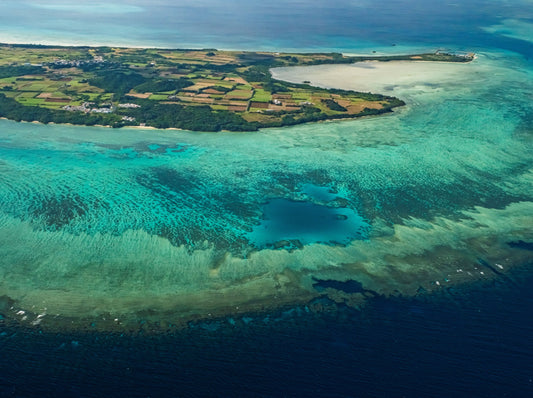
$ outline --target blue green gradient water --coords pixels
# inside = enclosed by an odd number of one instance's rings
[[[344,0],[333,2],[322,0],[305,1],[297,0],[235,0],[229,3],[216,0],[146,1],[138,0],[90,1],[49,0],[44,3],[38,0],[3,0],[0,16],[0,42],[69,44],[84,45],[88,44],[180,48],[205,48],[261,50],[336,51],[398,53],[448,47],[458,50],[476,50],[490,48],[505,48],[532,56],[531,29],[533,21],[531,0],[502,1],[496,0],[470,0],[461,2],[414,0]]]
[[[484,264],[499,272],[530,260],[530,253],[508,243],[533,240],[533,171],[531,164],[533,126],[531,40],[523,32],[531,22],[531,9],[497,2],[467,2],[455,8],[439,3],[434,15],[422,2],[402,21],[395,19],[404,2],[393,2],[378,15],[376,5],[349,3],[324,8],[326,18],[297,1],[291,9],[307,23],[293,25],[296,32],[289,36],[279,23],[288,17],[272,5],[264,5],[262,17],[270,23],[268,30],[236,5],[226,14],[219,7],[189,36],[193,24],[177,23],[187,15],[160,1],[147,16],[143,2],[115,2],[128,7],[85,8],[54,0],[43,6],[31,1],[21,4],[9,1],[0,17],[10,37],[44,37],[49,41],[76,41],[91,37],[95,42],[186,47],[188,36],[193,47],[336,49],[353,52],[379,51],[389,53],[451,44],[455,49],[478,50],[478,58],[470,64],[423,63],[405,69],[405,65],[362,82],[358,66],[326,66],[274,70],[275,77],[293,81],[309,80],[318,85],[392,94],[407,101],[407,106],[387,116],[340,122],[311,124],[251,133],[210,133],[45,125],[0,120],[0,307],[26,324],[41,325],[63,319],[84,325],[111,319],[118,327],[132,326],[147,319],[179,323],[190,319],[272,308],[325,294],[337,302],[357,306],[366,299],[365,294],[315,288],[316,280],[357,281],[364,289],[384,295],[413,295],[422,289],[430,291],[492,276]],[[338,22],[339,6],[348,18],[365,14],[366,25]],[[247,14],[240,27],[248,39],[231,32],[235,25],[226,22]],[[39,19],[35,24],[19,23],[33,12],[56,17]],[[71,23],[89,15],[89,25]],[[160,17],[171,8],[176,19]],[[66,33],[66,24],[80,29]],[[216,29],[228,33],[214,37]],[[335,21],[343,30],[334,30]]]
[[[479,258],[502,270],[526,260],[528,252],[509,247],[509,242],[532,241],[533,209],[530,94],[533,90],[530,65],[513,53],[481,54],[469,65],[426,64],[435,80],[422,82],[415,76],[389,90],[408,101],[408,106],[389,116],[334,123],[323,123],[249,133],[196,133],[180,131],[93,128],[0,121],[0,294],[13,298],[18,317],[38,324],[51,315],[94,318],[111,316],[124,323],[137,321],[147,312],[175,320],[272,307],[285,303],[304,301],[318,294],[313,287],[314,279],[356,280],[379,294],[415,294],[420,287],[429,290],[486,277]],[[335,76],[350,74],[329,66],[331,73],[295,70],[297,75],[323,85],[331,84]],[[365,299],[363,295],[331,290],[332,298],[356,305]],[[311,218],[331,214],[345,217],[330,216],[322,228]],[[288,204],[308,206],[298,215]],[[267,203],[290,207],[284,210],[269,208]],[[290,80],[293,70],[277,71]]]

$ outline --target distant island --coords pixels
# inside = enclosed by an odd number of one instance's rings
[[[398,60],[421,61],[467,62],[473,59],[473,54],[453,54],[440,52],[410,55],[380,56],[348,56],[338,53],[280,53],[237,51],[221,51],[213,49],[149,49],[106,47],[65,47],[57,46],[0,44],[0,117],[18,121],[35,121],[43,123],[67,123],[79,125],[130,126],[142,126],[160,128],[175,128],[199,131],[254,131],[261,128],[286,126],[317,121],[358,117],[385,113],[405,104],[399,98],[377,94],[315,87],[308,84],[295,84],[273,79],[269,70],[275,67],[351,63],[367,61],[384,62]]]

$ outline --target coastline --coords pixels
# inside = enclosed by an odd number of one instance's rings
[[[23,44],[30,45],[34,44],[42,46],[73,47],[110,47],[133,48],[141,49],[148,48],[156,48],[169,50],[182,48],[199,49],[211,49],[215,48],[221,51],[256,51],[274,53],[278,52],[285,53],[319,53],[338,52],[348,56],[363,56],[415,54],[419,53],[432,52],[441,47],[437,47],[431,44],[421,45],[417,44],[398,46],[394,46],[382,44],[375,44],[367,43],[364,51],[356,51],[352,48],[348,47],[337,48],[333,46],[320,47],[312,46],[288,47],[281,45],[272,46],[251,44],[243,46],[242,42],[233,46],[228,46],[222,45],[218,42],[206,42],[204,43],[180,41],[178,47],[174,44],[163,44],[159,41],[149,42],[138,44],[140,40],[130,41],[132,42],[103,39],[100,41],[89,41],[85,38],[71,41],[65,41],[63,37],[59,38],[39,39],[28,41],[27,34],[22,34],[14,37],[0,36],[0,43],[12,45]],[[451,45],[444,48],[454,48]]]
[[[68,123],[56,123],[52,122],[44,123],[38,120],[28,121],[23,120],[21,121],[17,121],[4,117],[0,117],[0,120],[5,120],[17,123],[26,123],[37,124],[45,126],[48,125],[52,126],[55,125],[59,125],[77,127],[89,127],[104,128],[117,129],[110,125],[97,125],[99,124],[88,126],[88,125]],[[190,131],[188,130],[171,127],[162,129],[150,126],[124,126],[120,128],[130,129],[151,130],[157,130],[164,131],[168,130],[183,131]]]
[[[10,121],[16,123],[25,123],[36,124],[46,126],[61,125],[65,126],[90,128],[91,127],[120,130],[125,129],[161,131],[193,132],[194,133],[230,133],[241,134],[254,133],[260,131],[267,131],[271,129],[278,129],[283,128],[287,129],[307,124],[340,123],[362,119],[383,117],[385,116],[394,114],[399,109],[406,107],[406,104],[401,107],[398,107],[391,111],[374,115],[365,115],[341,118],[333,118],[308,122],[299,124],[276,127],[262,127],[254,131],[245,131],[223,130],[212,132],[214,131],[198,131],[179,128],[176,127],[160,128],[152,126],[146,126],[130,125],[118,127],[118,128],[111,125],[99,125],[101,124],[90,125],[67,123],[59,123],[51,122],[45,123],[37,120],[29,121],[24,120],[18,121],[1,116],[0,115],[0,120]]]
[[[338,121],[385,114],[406,103],[395,95],[386,96],[387,86],[402,83],[405,75],[412,75],[414,69],[419,78],[427,63],[432,68],[439,64],[466,64],[475,59],[473,54],[460,55],[439,52],[414,55],[388,56],[349,57],[336,53],[302,53],[292,54],[244,52],[226,53],[215,50],[165,50],[153,48],[106,48],[85,46],[81,47],[65,47],[65,50],[75,50],[92,59],[79,61],[56,60],[50,63],[26,64],[27,70],[13,62],[6,73],[27,74],[27,78],[17,78],[10,83],[5,83],[1,90],[11,94],[1,94],[2,111],[8,109],[3,115],[9,119],[109,127],[151,127],[163,129],[170,128],[193,131],[253,131],[274,127],[283,127],[328,120]],[[301,71],[314,65],[322,72],[341,66],[359,69],[359,80],[350,79],[349,86],[342,77],[330,85],[312,83],[306,78],[297,80],[279,76],[279,70]],[[77,86],[90,82],[90,91],[66,91],[55,98],[44,88],[26,99],[26,85],[16,84],[18,80],[41,80],[45,82],[43,87],[50,87],[50,79],[70,81],[74,78],[57,71],[70,66],[80,82],[75,81]],[[158,67],[155,61],[150,62],[156,55],[172,66],[183,57],[189,68],[189,75],[182,74],[164,82],[163,77],[173,73],[169,67]],[[17,54],[23,54],[30,49],[45,56],[54,47],[18,44],[4,48],[8,56],[13,50]],[[121,63],[122,57],[135,56],[147,61],[152,70]],[[88,104],[94,89],[103,89],[108,102],[97,102],[94,110]],[[235,75],[241,79],[228,88],[217,81],[219,75],[222,80]],[[143,86],[151,88],[149,101],[138,103],[136,93],[145,93]],[[225,72],[208,65],[220,55]],[[119,84],[130,84],[125,92],[116,93],[109,88]],[[41,106],[42,97],[65,106]],[[120,102],[136,101],[127,111],[120,110]],[[132,75],[138,83],[120,82],[116,80]],[[377,71],[387,69],[380,75],[364,75],[370,70]],[[390,73],[391,66],[403,68],[400,72]],[[189,55],[198,60],[192,63],[185,57]],[[146,77],[155,70],[157,78]],[[369,80],[375,84],[371,87],[364,86]],[[134,109],[147,106],[149,111]],[[169,117],[172,113],[186,116]],[[112,62],[104,60],[111,54]],[[175,102],[163,102],[171,97]],[[394,79],[383,83],[385,77]],[[26,109],[33,109],[29,116]],[[86,116],[80,116],[82,110]]]
[[[333,63],[351,61],[338,54],[292,54],[244,52],[227,53],[216,50],[179,50],[90,48],[65,48],[72,60],[57,59],[53,48],[28,45],[3,46],[2,51],[6,59],[25,59],[30,55],[47,61],[18,63],[13,61],[8,65],[2,65],[2,76],[14,79],[4,82],[0,88],[0,115],[12,120],[18,120],[119,127],[131,126],[163,128],[175,128],[194,131],[256,131],[261,128],[289,126],[324,120],[352,119],[363,116],[387,113],[404,103],[399,99],[376,94],[342,90],[331,90],[273,79],[267,67],[305,63]],[[147,62],[144,66],[131,65],[125,61],[133,57]],[[54,86],[57,81],[73,81],[63,85],[61,90]],[[39,80],[42,84],[30,86],[25,82]],[[188,73],[175,75],[180,68]],[[163,59],[161,67],[153,60]],[[147,92],[146,96],[140,97],[136,94]]]

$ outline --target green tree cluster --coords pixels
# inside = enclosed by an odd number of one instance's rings
[[[208,106],[184,106],[177,104],[164,104],[153,101],[142,101],[142,108],[130,109],[124,112],[131,116],[135,117],[138,122],[158,128],[178,128],[199,131],[219,131],[223,130],[238,131],[256,131],[259,127],[258,123],[252,123],[247,121],[236,113],[227,111],[217,111],[213,110]]]
[[[88,80],[89,84],[103,89],[107,92],[111,92],[116,93],[119,97],[128,92],[133,88],[147,81],[147,79],[140,74],[135,72],[119,70],[104,70],[95,72],[95,77]]]
[[[348,110],[347,109],[339,104],[339,103],[332,99],[322,99],[322,102],[331,110],[336,111],[345,112]]]
[[[141,84],[134,87],[134,90],[141,93],[152,92],[159,92],[178,91],[184,88],[194,85],[194,82],[185,78],[181,78],[179,79],[151,79]]]
[[[18,76],[29,75],[35,75],[44,73],[44,68],[40,66],[24,65],[5,65],[0,67],[0,78],[14,77]]]

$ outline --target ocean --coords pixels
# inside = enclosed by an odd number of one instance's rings
[[[271,71],[276,78],[296,82],[309,81],[318,86],[377,92],[402,98],[407,105],[386,116],[267,129],[251,133],[216,133],[46,125],[0,121],[0,397],[90,397],[94,396],[169,397],[270,396],[379,397],[444,396],[525,397],[533,394],[533,271],[533,172],[531,161],[533,130],[533,3],[529,1],[321,1],[204,1],[126,0],[108,2],[7,0],[0,7],[0,42],[293,51],[336,51],[353,54],[393,54],[440,50],[477,53],[474,61],[464,64],[430,63],[398,63],[280,68]]]

